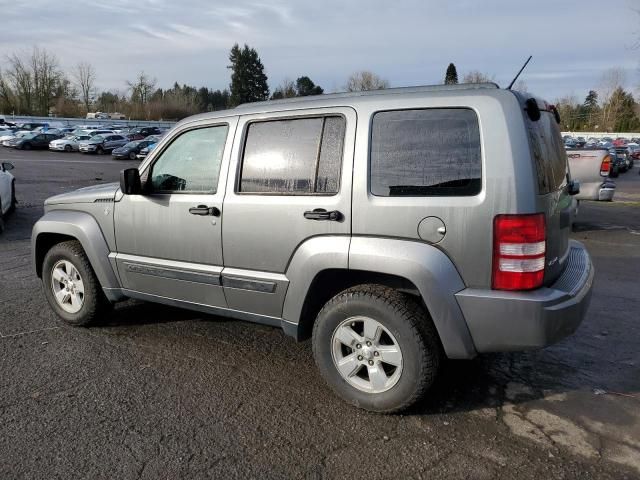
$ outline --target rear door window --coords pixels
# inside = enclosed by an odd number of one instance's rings
[[[480,193],[482,166],[479,128],[477,116],[473,110],[462,108],[437,108],[433,109],[391,111],[378,112],[373,116],[370,159],[370,188],[373,195],[386,197],[395,196],[470,196]]]

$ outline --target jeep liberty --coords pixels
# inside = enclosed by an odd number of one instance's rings
[[[572,334],[583,319],[589,302],[594,270],[586,248],[571,239],[572,195],[578,192],[577,182],[571,181],[555,108],[536,98],[489,84],[399,88],[369,92],[323,95],[242,105],[234,109],[195,115],[176,124],[138,168],[123,170],[119,183],[88,187],[46,199],[44,216],[34,225],[32,237],[33,261],[51,309],[69,325],[87,325],[99,319],[111,304],[131,297],[275,326],[299,340],[311,338],[314,358],[325,381],[344,400],[367,410],[390,413],[403,410],[421,399],[433,383],[444,358],[469,359],[481,353],[541,348]]]

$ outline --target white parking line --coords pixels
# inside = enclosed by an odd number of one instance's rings
[[[4,335],[0,334],[0,338],[8,338],[20,336],[45,331],[59,329],[60,327],[55,326],[57,327],[50,327],[39,329],[27,331],[20,332],[12,334]]]

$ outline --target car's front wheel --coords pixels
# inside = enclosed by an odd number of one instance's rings
[[[67,144],[66,146],[65,144],[64,150],[67,152],[72,152],[73,148],[71,145]]]
[[[66,241],[53,246],[45,255],[42,272],[42,278],[45,295],[49,303],[57,315],[68,324],[76,326],[86,326],[100,318],[108,309],[110,305],[104,294],[80,243],[76,241]]]
[[[421,399],[434,382],[439,368],[441,357],[441,348],[435,328],[427,313],[414,299],[395,290],[379,285],[360,285],[344,291],[332,298],[319,313],[313,328],[313,350],[316,363],[325,380],[339,396],[351,404],[367,410],[384,413],[392,413],[406,409]]]
[[[128,156],[130,160],[136,160],[136,155],[135,151],[131,151]]]

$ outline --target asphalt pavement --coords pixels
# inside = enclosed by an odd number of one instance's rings
[[[471,478],[475,479],[640,478],[640,178],[637,168],[617,178],[618,190],[614,203],[582,202],[573,237],[586,244],[596,267],[594,293],[587,317],[575,335],[549,348],[535,352],[485,355],[470,361],[448,361],[437,384],[424,402],[403,415],[386,416],[367,413],[344,404],[326,387],[315,368],[309,342],[298,343],[274,328],[134,301],[119,304],[105,324],[87,329],[67,327],[58,321],[47,304],[30,260],[30,234],[33,223],[41,216],[45,197],[75,188],[117,180],[119,171],[138,162],[114,161],[110,157],[47,152],[21,152],[0,148],[0,160],[16,164],[18,209],[6,222],[6,232],[0,236],[0,479],[306,478]]]

